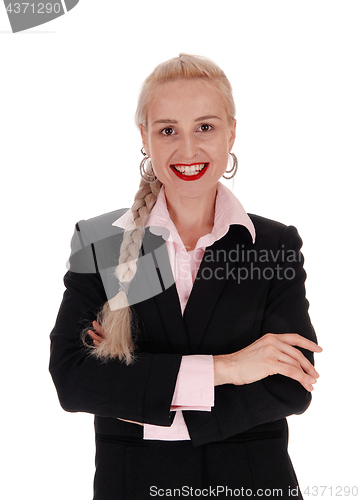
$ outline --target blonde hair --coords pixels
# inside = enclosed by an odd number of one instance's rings
[[[101,359],[118,358],[129,364],[134,360],[135,348],[134,332],[135,328],[135,318],[129,305],[124,283],[129,284],[136,274],[138,254],[141,248],[145,224],[162,185],[158,179],[155,183],[149,183],[142,178],[131,209],[132,216],[126,226],[122,243],[120,248],[119,263],[115,271],[116,276],[121,284],[119,293],[105,304],[98,315],[97,320],[103,327],[105,334],[104,340],[96,347],[92,347],[92,353]],[[231,85],[223,71],[212,61],[204,57],[181,54],[177,57],[169,60],[157,66],[144,82],[140,91],[135,118],[137,126],[147,127],[147,110],[150,102],[161,84],[179,79],[202,79],[223,95],[230,122],[235,118],[235,106],[233,98]],[[148,176],[155,175],[151,166],[148,170]]]
[[[220,93],[224,99],[230,122],[235,118],[236,111],[232,91],[231,85],[225,74],[214,62],[207,58],[203,57],[184,54],[180,54],[179,57],[173,58],[158,65],[146,79],[141,88],[139,96],[137,109],[135,115],[135,122],[138,127],[142,126],[147,127],[147,110],[149,104],[159,89],[159,85],[171,81],[182,79],[203,79],[205,83],[209,83],[212,87]]]

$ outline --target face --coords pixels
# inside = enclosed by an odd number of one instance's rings
[[[179,80],[162,84],[148,107],[147,128],[141,127],[141,131],[144,147],[147,154],[151,159],[154,171],[159,180],[164,184],[167,199],[184,198],[215,197],[217,183],[227,169],[228,154],[231,150],[235,139],[235,133],[236,121],[230,124],[224,100],[220,93],[200,79],[193,80]]]

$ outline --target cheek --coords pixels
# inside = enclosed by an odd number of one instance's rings
[[[162,155],[157,151],[153,149],[151,150],[150,151],[151,154],[150,154],[153,166],[157,169],[160,170],[164,162],[163,161]]]
[[[160,172],[165,170],[168,166],[169,160],[170,162],[171,153],[166,146],[150,143],[149,155],[150,155],[154,169]]]
[[[223,130],[223,133],[217,137],[216,141],[214,141],[211,145],[212,151],[213,149],[214,154],[217,154],[217,156],[222,156],[227,155],[227,154],[230,150],[230,138],[228,134],[226,134]]]
[[[228,162],[228,156],[229,150],[227,146],[224,142],[223,142],[219,144],[217,148],[214,148],[213,153],[213,157],[216,162],[220,166],[226,166]]]
[[[167,163],[158,155],[154,154],[151,158],[152,166],[155,174],[162,183],[165,179],[167,174],[168,174],[167,169],[168,171]]]
[[[148,141],[149,151],[148,150],[149,156],[150,156],[157,162],[161,162],[161,161],[164,156],[164,148],[158,138],[155,138],[151,136]]]

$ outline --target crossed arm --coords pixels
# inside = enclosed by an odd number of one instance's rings
[[[316,338],[308,317],[304,289],[305,274],[300,260],[290,264],[297,272],[294,280],[273,281],[266,299],[266,306],[261,314],[261,323],[259,327],[259,339],[240,350],[230,354],[214,355],[214,379],[216,403],[211,412],[198,411],[184,412],[191,439],[196,445],[215,440],[223,439],[263,423],[279,419],[294,413],[302,413],[309,404],[311,391],[318,375],[312,364],[313,353],[323,351],[315,342]],[[55,327],[51,335],[52,345],[50,368],[63,408],[69,411],[85,411],[100,416],[121,418],[125,420],[163,426],[170,425],[169,409],[181,359],[180,355],[140,353],[138,362],[129,367],[115,360],[105,364],[86,354],[79,340],[79,333],[82,327],[78,318],[88,319],[93,318],[99,305],[107,299],[99,273],[87,267],[81,272],[68,272],[64,279],[66,289]],[[284,241],[285,248],[299,250],[301,241],[295,230],[290,227],[285,230],[279,245]],[[93,323],[93,330],[89,334],[95,345],[102,340],[103,334],[100,324]],[[92,250],[87,247],[79,252],[78,260],[84,261],[83,253]],[[128,398],[130,376],[132,399]],[[296,331],[300,334],[288,333]]]
[[[263,379],[271,375],[279,374],[297,381],[309,392],[313,390],[319,374],[311,363],[296,347],[302,348],[312,352],[320,353],[323,349],[312,341],[294,333],[278,334],[268,333],[245,348],[230,354],[213,356],[214,362],[214,386],[227,384],[240,385],[250,384]],[[92,338],[94,346],[100,345],[104,337],[104,332],[100,324],[94,321],[93,326],[94,330],[88,330],[88,334]]]

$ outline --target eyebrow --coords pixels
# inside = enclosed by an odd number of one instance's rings
[[[198,122],[211,119],[217,119],[221,120],[221,118],[215,115],[208,115],[197,118],[193,121]],[[159,123],[164,124],[177,124],[178,122],[178,121],[170,119],[161,119],[153,122],[152,125]]]
[[[198,118],[195,120],[196,122],[201,121],[212,119],[217,119],[221,120],[221,118],[215,115],[205,115],[207,116],[203,116],[199,118]]]

